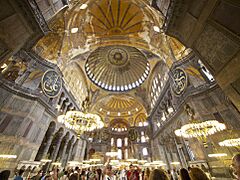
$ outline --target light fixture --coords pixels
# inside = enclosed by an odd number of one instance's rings
[[[82,161],[85,165],[91,163],[91,161],[89,160],[86,160]]]
[[[68,165],[69,164],[74,166],[75,165],[82,165],[83,163],[76,161],[68,161]]]
[[[81,10],[83,10],[87,8],[89,6],[86,4],[82,4],[80,7]]]
[[[208,136],[216,133],[217,132],[221,131],[225,129],[227,129],[226,128],[225,124],[221,123],[220,123],[216,120],[210,120],[202,122],[192,121],[193,122],[182,126],[180,129],[176,130],[175,129],[175,133],[178,137],[179,136],[186,138],[193,138],[193,137],[197,138],[201,140],[203,140]]]
[[[132,162],[137,162],[139,160],[137,159],[127,159],[127,161]]]
[[[145,160],[138,160],[138,163],[143,163],[141,164],[146,163],[149,161]]]
[[[65,116],[65,125],[69,125],[76,131],[78,135],[80,135],[85,132],[93,131],[93,130],[102,128],[104,125],[104,124],[100,116],[96,114],[86,113],[85,113],[78,111],[68,111]]]
[[[63,124],[65,120],[65,115],[59,115],[57,118],[58,122]]]
[[[93,162],[100,162],[102,160],[100,159],[91,159],[88,161]]]
[[[106,156],[112,157],[116,157],[118,154],[118,152],[110,151],[112,152],[106,152]]]
[[[101,164],[96,164],[96,166],[103,166],[103,164],[99,163]]]
[[[240,147],[240,138],[235,138],[237,139],[227,139],[221,142],[219,142],[220,147],[221,146],[234,147]]]
[[[78,32],[78,28],[72,28],[71,31],[72,35],[73,34]]]
[[[214,154],[208,154],[208,157],[223,157],[228,155],[225,153],[216,153]]]
[[[110,160],[110,163],[119,163],[119,160]]]
[[[160,164],[164,162],[160,160],[155,160],[157,161],[154,161],[150,164]]]
[[[52,160],[50,159],[41,159],[40,161],[44,163],[52,162]]]
[[[180,162],[172,162],[169,164],[174,165],[180,165]]]
[[[0,154],[0,158],[12,159],[16,159],[17,157],[17,155],[4,154]]]
[[[142,165],[148,167],[151,166],[151,163],[145,163],[146,164]]]
[[[53,162],[52,165],[61,166],[61,163],[59,162]]]

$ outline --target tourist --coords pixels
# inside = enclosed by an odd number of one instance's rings
[[[167,170],[168,178],[169,176],[170,180],[173,180],[173,176],[172,175],[171,170]]]
[[[143,180],[149,180],[150,174],[150,169],[148,168],[146,168],[144,172],[144,176]]]
[[[232,160],[232,166],[231,164],[233,171],[234,175],[236,176],[238,180],[240,180],[240,153],[239,153],[235,155]]]
[[[15,177],[14,180],[23,180],[22,174],[23,176],[24,170],[22,169],[20,169],[18,174],[19,175]]]
[[[68,171],[64,171],[64,175],[59,179],[61,180],[69,180],[68,175]]]
[[[182,180],[191,180],[191,179],[188,172],[185,168],[181,168],[179,174],[179,179]]]
[[[96,171],[97,175],[97,180],[102,180],[102,170],[101,169],[97,169]]]
[[[37,168],[35,168],[33,173],[31,177],[31,180],[40,180],[43,174],[42,170],[40,170]]]
[[[192,167],[194,168],[191,168],[189,175],[190,175],[191,180],[209,180],[208,176],[204,173],[204,171],[199,168],[195,167]]]
[[[154,169],[150,174],[150,176],[149,180],[169,180],[169,178],[165,171],[161,169]]]
[[[120,172],[120,180],[127,180],[127,178],[126,171],[127,173],[125,166]]]
[[[5,170],[1,172],[0,175],[0,180],[8,180],[10,175],[10,170]]]
[[[53,176],[52,178],[51,174],[47,174],[44,178],[44,180],[53,180]]]
[[[86,171],[84,170],[83,169],[80,175],[80,180],[86,180]]]
[[[132,164],[128,167],[131,169],[127,172],[127,180],[139,180],[139,173]]]
[[[80,171],[79,167],[75,167],[75,168],[74,172],[70,175],[69,180],[79,180],[79,175]]]
[[[105,169],[104,170],[104,180],[113,180],[114,179],[112,170],[112,166],[108,164],[107,164]]]

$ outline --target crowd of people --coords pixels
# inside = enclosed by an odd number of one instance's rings
[[[161,168],[152,168],[146,167],[148,168],[141,169],[131,164],[128,170],[125,168],[117,169],[113,169],[111,165],[108,162],[103,169],[97,168],[90,168],[80,169],[79,167],[64,169],[61,171],[57,168],[53,168],[53,170],[47,173],[43,173],[42,169],[36,173],[24,178],[22,177],[25,170],[19,170],[17,175],[14,178],[14,180],[23,180],[27,179],[38,180],[207,180],[211,179],[203,170],[198,167],[192,167],[187,169],[183,168],[177,171],[177,176],[174,176],[170,171],[166,171]],[[231,166],[236,178],[240,180],[240,153],[233,157]],[[10,171],[2,171],[0,174],[0,180],[7,180],[10,174]]]

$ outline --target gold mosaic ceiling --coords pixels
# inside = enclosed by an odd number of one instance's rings
[[[126,95],[110,95],[106,97],[105,97],[98,101],[98,102],[94,107],[93,105],[92,111],[93,111],[99,114],[104,120],[106,124],[105,123],[106,127],[114,121],[119,119],[120,120],[128,122],[128,126],[133,126],[137,123],[141,122],[145,122],[147,117],[147,113],[145,107],[138,101],[134,98],[130,96]]]
[[[95,51],[91,53],[86,62],[85,67],[86,72],[88,77],[98,86],[104,89],[111,91],[123,91],[130,90],[139,86],[144,82],[148,75],[150,71],[150,66],[147,59],[143,53],[137,49],[133,47],[127,46],[106,46],[104,47],[98,47]]]
[[[79,2],[73,7],[68,9],[64,9],[51,19],[49,25],[52,30],[53,31],[39,41],[34,48],[39,54],[46,59],[56,63],[60,60],[64,62],[60,66],[74,58],[79,57],[79,55],[95,50],[98,46],[117,45],[126,45],[147,50],[156,54],[162,59],[171,64],[174,58],[180,58],[185,55],[185,47],[173,38],[168,37],[163,33],[161,28],[163,23],[163,19],[161,15],[152,8],[143,0],[88,0]],[[82,8],[83,4],[88,5],[84,8]],[[174,53],[175,57],[172,57]]]

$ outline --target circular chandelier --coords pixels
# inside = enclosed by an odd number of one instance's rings
[[[106,152],[106,156],[112,157],[116,157],[118,154],[118,152],[112,151],[110,152]]]
[[[221,123],[216,120],[207,120],[209,121],[199,122],[194,122],[184,125],[179,129],[175,130],[175,134],[178,136],[180,136],[186,138],[196,138],[201,139],[205,138],[210,135],[215,134],[215,133],[223,130],[227,128],[226,127],[225,124]]]
[[[221,146],[234,147],[239,147],[240,145],[240,138],[235,138],[237,139],[227,139],[221,142],[219,142],[220,147]]]
[[[104,125],[104,124],[100,116],[96,114],[86,113],[85,113],[78,111],[69,111],[65,114],[67,115],[61,115],[59,118],[59,123],[60,121],[65,124],[66,127],[70,127],[69,128],[74,130],[79,136],[85,132],[89,132],[94,130],[102,128]]]

